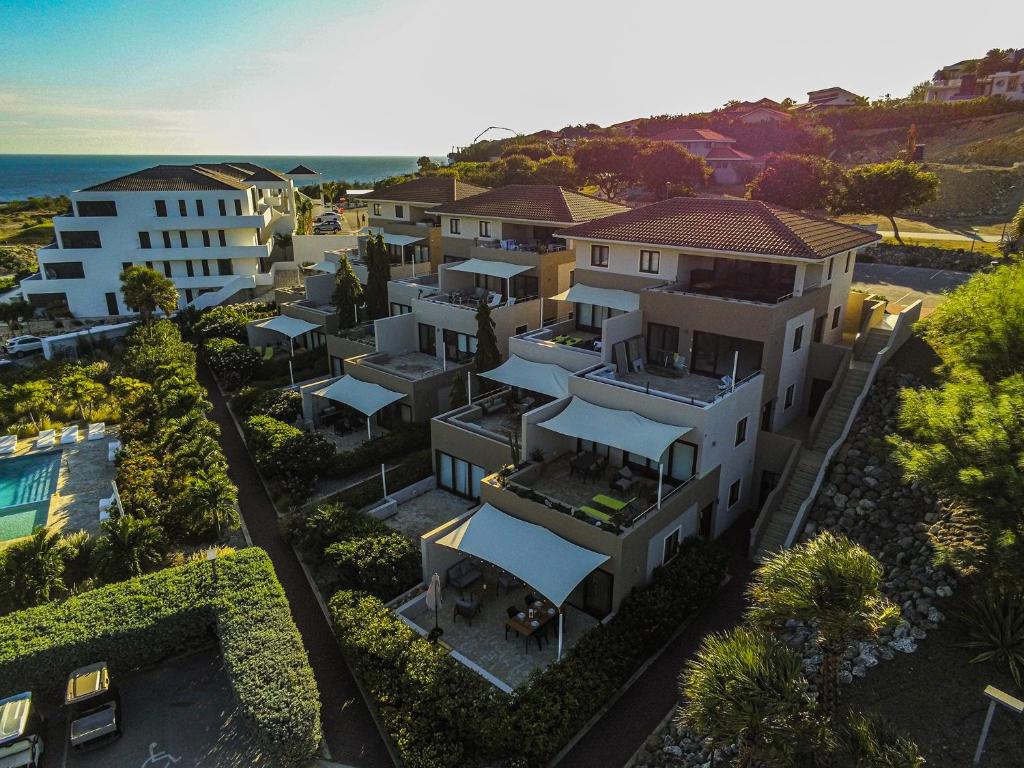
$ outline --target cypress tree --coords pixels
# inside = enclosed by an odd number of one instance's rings
[[[363,289],[347,257],[342,256],[339,262],[332,301],[336,308],[339,328],[345,329],[350,328],[357,323],[357,309],[363,297]]]
[[[490,308],[485,301],[480,301],[476,315],[477,329],[477,347],[474,358],[473,365],[473,373],[479,374],[493,369],[499,365],[501,361],[495,331],[495,324],[491,316]],[[482,392],[494,387],[490,380],[480,379],[480,386]]]
[[[367,245],[368,263],[368,276],[365,294],[366,302],[371,319],[383,318],[388,316],[388,300],[387,285],[390,280],[390,264],[389,255],[382,235],[375,236],[370,235]]]

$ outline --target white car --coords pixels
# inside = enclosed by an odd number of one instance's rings
[[[331,221],[341,222],[341,217],[339,213],[327,211],[320,214],[315,218],[314,223],[318,224]]]
[[[6,342],[5,351],[8,355],[18,358],[30,353],[42,351],[43,347],[42,339],[37,336],[23,336],[13,337]]]

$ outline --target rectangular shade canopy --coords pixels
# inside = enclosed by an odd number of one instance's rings
[[[622,290],[601,288],[580,284],[576,284],[566,291],[551,297],[552,300],[565,301],[597,305],[627,312],[639,310],[639,295],[631,292]]]
[[[371,235],[382,235],[385,243],[400,246],[404,246],[424,240],[425,236],[420,237],[416,236],[402,235],[389,233],[379,229],[371,229]]]
[[[326,261],[315,263],[311,268],[312,270],[331,274],[335,274],[338,268],[338,264],[334,262]]]
[[[677,440],[693,429],[689,427],[664,424],[644,417],[632,411],[606,408],[593,404],[574,396],[567,407],[556,416],[538,425],[556,433],[615,447],[660,463],[666,450]]]
[[[610,558],[606,555],[580,547],[542,527],[511,516],[486,503],[460,526],[440,539],[436,543],[488,561],[513,574],[542,594],[557,606],[562,606],[569,595],[585,577]]]
[[[279,333],[289,338],[294,338],[310,331],[319,329],[322,326],[300,319],[281,315],[256,323],[256,326],[261,328]]]
[[[386,406],[403,398],[403,394],[394,392],[378,385],[353,378],[349,375],[345,375],[325,388],[317,391],[313,394],[344,404],[357,410],[367,416],[371,416]]]
[[[565,397],[568,393],[568,379],[573,373],[558,365],[533,362],[514,355],[495,369],[479,374],[482,377],[508,385],[559,398]]]
[[[472,258],[467,260],[447,266],[450,271],[464,272],[485,275],[507,279],[532,269],[532,267],[504,262]]]

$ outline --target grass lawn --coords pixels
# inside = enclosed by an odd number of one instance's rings
[[[996,218],[942,219],[920,219],[897,216],[895,220],[901,232],[958,234],[971,238],[972,234],[997,236],[1002,233],[1005,222]],[[835,217],[838,221],[851,224],[876,224],[879,230],[887,231],[891,230],[891,225],[887,217],[865,214],[848,214]]]
[[[880,665],[842,691],[844,705],[880,713],[888,722],[905,732],[917,742],[927,760],[927,768],[958,768],[970,766],[988,704],[982,693],[989,683],[1017,697],[1024,696],[1005,669],[991,664],[968,664],[974,653],[959,646],[966,638],[963,629],[955,619],[950,618],[919,645],[917,652]],[[1024,718],[1003,709],[995,714],[981,766],[985,768],[1007,768],[1020,765],[1024,748]],[[948,617],[961,602],[960,592],[938,605]]]
[[[967,241],[957,240],[933,240],[917,238],[911,238],[904,234],[903,238],[906,245],[912,245],[956,250],[960,249],[968,251],[987,254],[999,259],[1002,255],[999,249],[999,243],[995,243],[976,240]],[[885,237],[882,242],[891,245],[899,245],[895,238]]]
[[[9,245],[21,244],[40,245],[46,245],[54,240],[54,229],[51,220],[25,229],[4,230],[0,238],[0,244]]]

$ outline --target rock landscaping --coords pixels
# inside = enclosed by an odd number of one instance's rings
[[[967,249],[958,249],[913,245],[877,244],[864,249],[858,256],[858,261],[864,263],[877,263],[898,266],[923,267],[966,272],[973,272],[987,267],[993,259],[993,255],[980,252],[973,252]]]
[[[905,485],[884,438],[895,431],[900,389],[921,384],[913,375],[886,368],[881,370],[847,439],[834,458],[801,538],[806,541],[825,529],[842,534],[865,547],[882,563],[886,573],[883,587],[889,598],[902,607],[902,619],[894,628],[883,631],[877,642],[861,642],[847,649],[840,680],[847,685],[879,664],[916,651],[919,644],[945,619],[938,602],[952,595],[956,584],[949,570],[933,566],[934,553],[928,535],[929,526],[940,517],[939,502],[917,484]],[[635,759],[634,768],[710,768],[731,754],[719,749],[715,755],[704,740],[669,721],[652,735]],[[805,674],[814,686],[822,660],[810,627],[792,619],[780,628],[782,639],[803,653]]]

